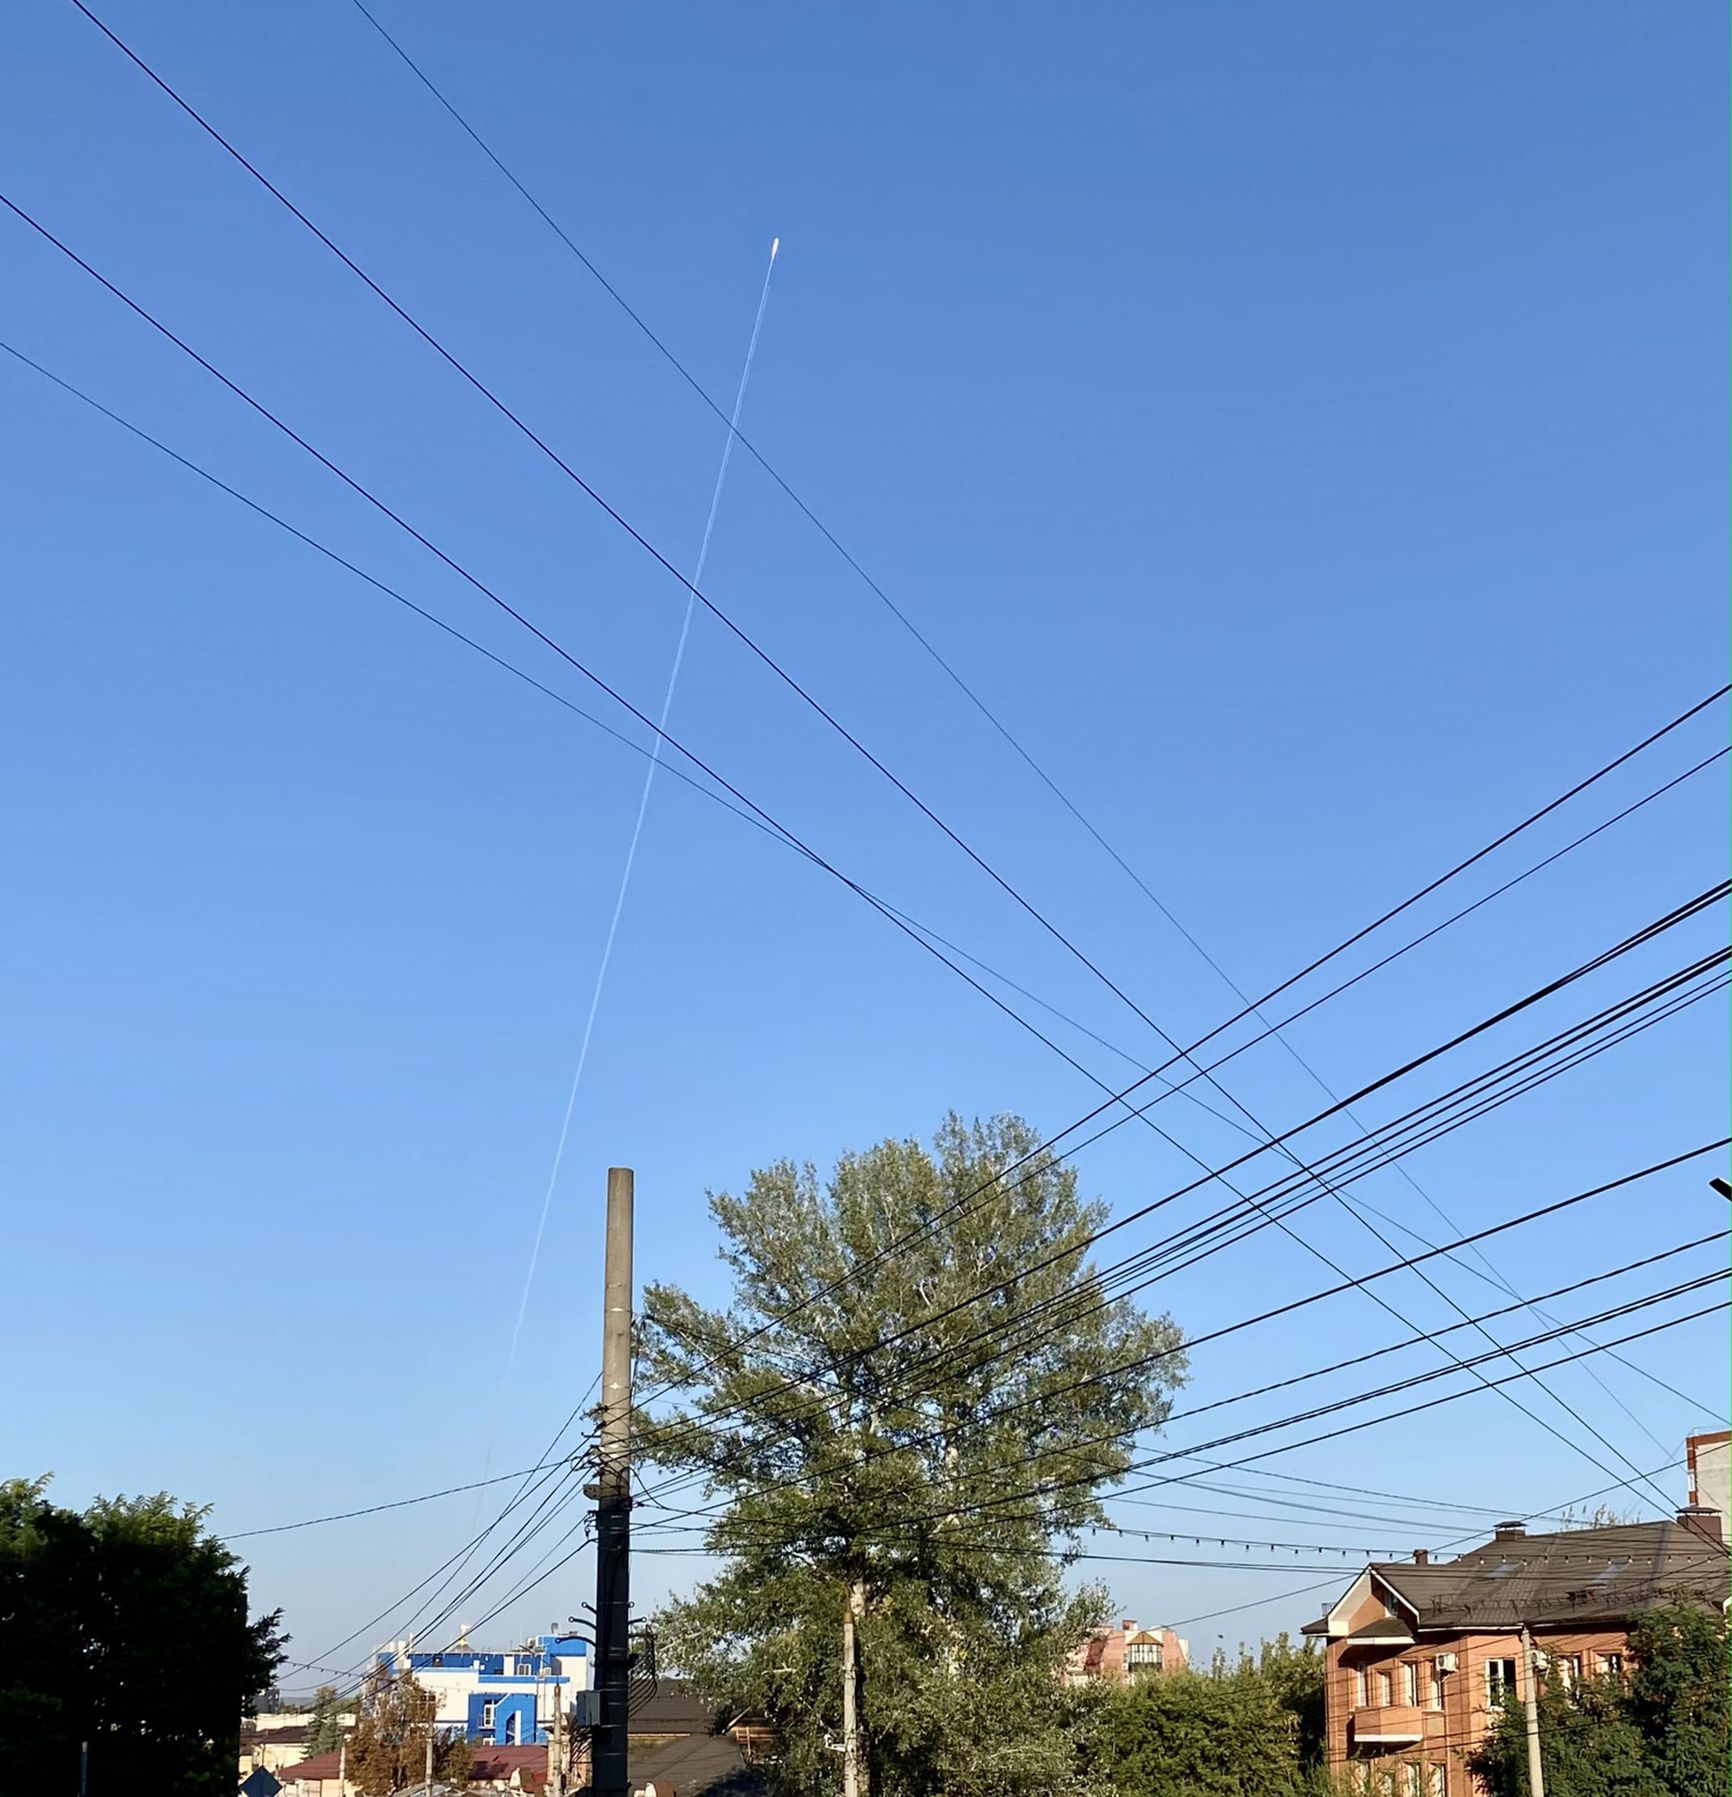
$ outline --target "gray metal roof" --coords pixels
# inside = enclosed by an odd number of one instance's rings
[[[1413,1608],[1420,1632],[1478,1627],[1619,1622],[1679,1591],[1719,1606],[1728,1601],[1730,1559],[1725,1544],[1708,1536],[1699,1525],[1668,1520],[1537,1535],[1500,1531],[1492,1541],[1449,1562],[1420,1565],[1409,1562],[1373,1563],[1372,1570]]]

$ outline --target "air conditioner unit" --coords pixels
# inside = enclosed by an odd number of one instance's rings
[[[1438,1654],[1435,1659],[1437,1670],[1441,1673],[1453,1672],[1457,1670],[1458,1664],[1457,1655],[1453,1652],[1444,1652]]]

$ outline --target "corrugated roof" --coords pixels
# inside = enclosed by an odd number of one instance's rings
[[[1492,1541],[1449,1562],[1421,1566],[1410,1562],[1373,1563],[1372,1570],[1415,1610],[1420,1630],[1621,1621],[1681,1590],[1716,1605],[1727,1602],[1731,1564],[1726,1547],[1694,1525],[1668,1520],[1538,1535],[1499,1533]]]

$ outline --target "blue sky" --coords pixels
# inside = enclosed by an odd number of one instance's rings
[[[1725,20],[1700,8],[1095,7],[472,8],[381,0],[380,16],[713,394],[733,392],[772,235],[783,241],[745,421],[759,447],[1236,980],[1260,991],[1717,684],[1725,661]],[[18,1359],[0,1406],[11,1471],[54,1470],[61,1497],[167,1487],[244,1530],[481,1477],[532,1460],[594,1370],[603,1168],[637,1167],[641,1274],[721,1293],[702,1195],[779,1156],[806,1158],[1004,1108],[1054,1129],[1095,1103],[1094,1089],[820,874],[670,780],[657,788],[504,1410],[505,1356],[643,763],[2,357],[10,628],[2,692],[13,875],[5,884],[7,1309]],[[679,628],[682,592],[68,7],[5,14],[4,191],[651,711]],[[279,9],[113,3],[103,15],[680,565],[696,555],[722,429],[343,0]],[[1237,1007],[1220,982],[1077,827],[749,459],[735,459],[705,588],[1174,1036],[1199,1036]],[[1156,1039],[712,621],[698,619],[672,728],[837,864],[1128,1051],[1124,1060],[1057,1025],[1070,1052],[1118,1080]],[[1725,863],[1723,780],[1714,768],[1304,1023],[1293,1040],[1337,1087],[1376,1076],[1708,885]],[[0,335],[583,704],[580,681],[10,217]],[[1466,1230],[1715,1137],[1724,1115],[1724,1019],[1711,1001],[1414,1157],[1423,1188]],[[1537,1509],[1609,1482],[1579,1454],[1485,1395],[1271,1466],[1489,1508]],[[250,1543],[256,1590],[310,1655],[444,1560],[471,1526],[473,1498]],[[1699,1167],[1507,1241],[1497,1264],[1538,1292],[1723,1224]],[[1198,1351],[1191,1402],[1395,1338],[1394,1322],[1352,1294],[1294,1324]],[[1604,1379],[1669,1452],[1724,1399],[1727,1332],[1715,1317],[1629,1350],[1699,1405],[1607,1365]],[[1192,1333],[1330,1280],[1301,1246],[1267,1235],[1156,1294]],[[1716,710],[1462,884],[1462,903],[1699,759],[1725,738]],[[1126,1614],[1183,1618],[1278,1592],[1274,1573],[1105,1567]],[[1190,1163],[1134,1126],[1085,1153],[1084,1184],[1122,1211],[1184,1181]],[[1289,1125],[1316,1107],[1315,1088],[1270,1044],[1223,1075],[1259,1117]],[[1645,1468],[1668,1457],[1579,1367],[1555,1388]],[[1712,944],[1713,919],[1672,935],[1550,1028]],[[1318,1205],[1305,1233],[1355,1271],[1388,1258],[1349,1218]],[[496,1625],[541,1626],[585,1597],[581,1564]],[[1433,1240],[1447,1228],[1389,1173],[1364,1193]],[[1221,1126],[1175,1102],[1161,1114],[1198,1154],[1236,1152]],[[1302,1595],[1191,1632],[1298,1626],[1317,1602]],[[638,1575],[645,1603],[696,1569],[660,1559]],[[1391,1295],[1418,1322],[1450,1313],[1412,1280]],[[1240,1536],[1299,1539],[1272,1511]],[[1338,1518],[1303,1539],[1359,1541]]]

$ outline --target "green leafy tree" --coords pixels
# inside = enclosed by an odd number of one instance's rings
[[[342,1720],[345,1704],[335,1688],[329,1685],[319,1685],[314,1694],[310,1711],[309,1734],[306,1752],[308,1758],[335,1749],[340,1745],[344,1733]]]
[[[162,1495],[98,1500],[81,1514],[50,1503],[46,1479],[0,1483],[0,1791],[73,1787],[82,1742],[89,1742],[91,1789],[169,1790],[188,1797],[227,1797],[234,1787],[240,1725],[283,1658],[278,1614],[248,1622],[245,1569],[225,1545],[204,1531],[205,1511]]]
[[[1625,1709],[1646,1742],[1648,1762],[1665,1790],[1693,1797],[1727,1797],[1732,1788],[1727,1686],[1728,1632],[1726,1616],[1686,1601],[1675,1601],[1644,1614],[1630,1633],[1630,1656],[1634,1666]]]
[[[432,1768],[434,1780],[463,1786],[468,1780],[472,1757],[469,1745],[461,1736],[436,1729],[437,1699],[410,1675],[394,1676],[374,1673],[363,1690],[359,1716],[348,1746],[346,1775],[363,1797],[382,1797],[419,1787],[425,1781],[429,1740],[432,1745]]]
[[[1644,1739],[1627,1715],[1624,1690],[1610,1681],[1597,1681],[1570,1693],[1549,1680],[1536,1699],[1548,1797],[1671,1797],[1649,1767]],[[1525,1706],[1512,1695],[1505,1697],[1486,1741],[1471,1763],[1493,1797],[1528,1797]]]
[[[778,1725],[783,1789],[819,1795],[842,1784],[844,1680],[858,1692],[857,1768],[861,1789],[890,1797],[1014,1797],[1079,1788],[1079,1774],[1055,1689],[1064,1654],[1102,1614],[1101,1599],[1066,1594],[1051,1550],[1102,1517],[1099,1497],[1128,1467],[1133,1435],[1159,1423],[1185,1370],[1177,1328],[1104,1296],[1085,1247],[1105,1208],[1078,1198],[1076,1176],[1015,1117],[968,1126],[952,1115],[931,1146],[895,1139],[844,1157],[824,1184],[813,1169],[782,1162],[754,1174],[744,1194],[710,1198],[735,1291],[728,1310],[711,1310],[672,1286],[645,1292],[639,1347],[647,1379],[683,1395],[673,1414],[639,1422],[640,1453],[666,1468],[695,1472],[722,1501],[706,1519],[708,1543],[724,1570],[658,1619],[664,1652],[718,1702],[764,1708]]]
[[[1325,1703],[1325,1666],[1322,1654],[1307,1642],[1295,1647],[1284,1630],[1271,1642],[1262,1643],[1254,1670],[1285,1719],[1301,1771],[1309,1776],[1324,1765],[1326,1734]]]
[[[1234,1664],[1218,1649],[1207,1673],[1160,1673],[1100,1692],[1083,1747],[1124,1797],[1329,1797],[1335,1788],[1324,1770],[1324,1664],[1308,1643],[1295,1647],[1284,1633],[1252,1654],[1242,1646]]]
[[[1285,1678],[1265,1675],[1252,1664],[1205,1675],[1183,1670],[1133,1682],[1111,1693],[1095,1736],[1104,1769],[1122,1797],[1298,1797],[1317,1788],[1316,1773],[1301,1764],[1297,1715],[1284,1700]]]
[[[1547,1797],[1729,1797],[1729,1756],[1726,1619],[1683,1599],[1660,1606],[1637,1619],[1628,1638],[1631,1675],[1627,1684],[1614,1678],[1583,1682],[1569,1691],[1550,1678],[1539,1693],[1537,1706]],[[1509,1699],[1472,1764],[1493,1797],[1528,1797],[1525,1711],[1520,1703]]]

